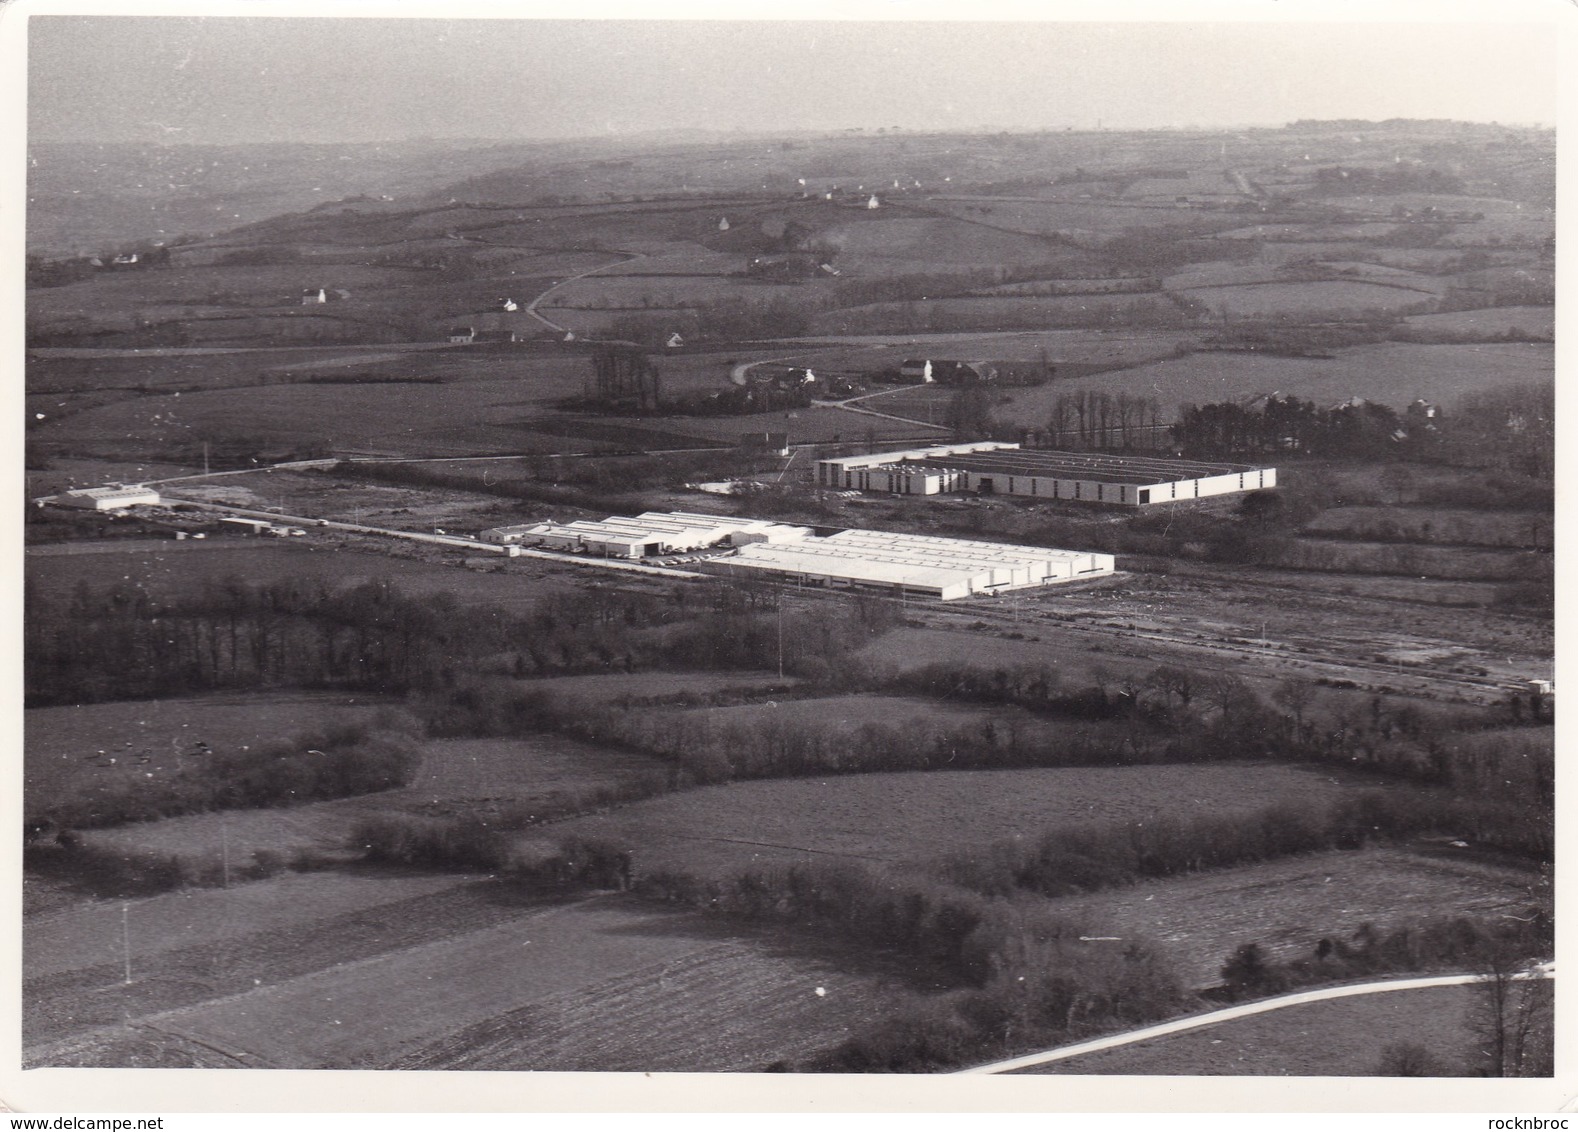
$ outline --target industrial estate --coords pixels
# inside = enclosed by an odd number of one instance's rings
[[[277,147],[245,194],[225,180],[250,148],[37,146],[29,176],[25,833],[23,1047],[28,1066],[550,1070],[1502,1076],[1551,1073],[1554,794],[1553,497],[1553,133],[1534,127],[1346,119],[1250,129],[969,134],[895,130],[540,144]],[[1282,995],[1338,986],[1343,1001],[1282,1007]],[[1143,1038],[1147,1027],[1187,1015],[1199,1029]],[[1266,1004],[1252,1019],[1215,1018],[1232,1004]]]

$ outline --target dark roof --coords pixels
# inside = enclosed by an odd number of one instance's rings
[[[465,335],[475,335],[474,328],[467,326],[451,328],[448,332],[450,336]]]
[[[929,458],[908,462],[928,467],[982,472],[1145,485],[1195,479],[1257,470],[1257,466],[1151,457],[1120,457],[1091,453],[1031,450],[1000,450]]]

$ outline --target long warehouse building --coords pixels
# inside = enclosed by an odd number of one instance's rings
[[[977,444],[869,454],[818,461],[817,481],[825,487],[897,494],[934,495],[957,491],[1132,507],[1140,507],[1276,487],[1276,468],[1156,457],[1124,457],[1095,453],[1024,450],[1011,443],[986,442]]]
[[[864,587],[938,597],[944,600],[1111,575],[1116,565],[1112,555],[856,529],[779,544],[761,543],[741,547],[738,553],[717,563],[731,572],[742,570],[798,582],[836,587]]]

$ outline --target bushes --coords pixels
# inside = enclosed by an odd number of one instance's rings
[[[30,872],[48,876],[100,897],[144,896],[186,887],[211,887],[234,882],[266,879],[289,869],[306,871],[321,866],[322,860],[311,853],[299,853],[290,858],[268,850],[258,850],[246,859],[232,859],[227,867],[221,853],[184,854],[102,846],[65,837],[58,846],[28,846],[24,851],[24,867]]]
[[[89,798],[56,805],[46,812],[29,815],[28,821],[68,827],[91,828],[215,810],[279,806],[381,791],[408,784],[421,760],[413,721],[401,713],[383,713],[374,724],[333,727],[249,750],[209,754],[163,778],[141,783],[125,783]]]
[[[1188,819],[1160,817],[1122,824],[1052,830],[1034,842],[1002,841],[943,859],[938,875],[951,883],[986,896],[1007,896],[1021,890],[1058,898],[1148,879],[1255,863],[1284,856],[1335,849],[1347,849],[1428,832],[1463,833],[1483,811],[1484,806],[1416,792],[1366,791],[1350,795],[1320,811],[1291,803],[1276,803],[1251,814]]]
[[[428,819],[406,814],[389,813],[370,816],[357,822],[350,835],[351,845],[361,848],[369,860],[381,863],[435,867],[441,866],[491,870],[504,866],[508,845],[502,834],[483,819],[470,816],[446,819]]]
[[[1246,943],[1235,950],[1222,967],[1223,986],[1212,995],[1230,1000],[1259,997],[1300,986],[1365,979],[1388,974],[1437,970],[1459,973],[1498,969],[1514,970],[1523,962],[1551,955],[1553,946],[1552,921],[1548,908],[1534,907],[1521,917],[1503,915],[1494,920],[1465,916],[1450,916],[1411,921],[1382,932],[1366,922],[1346,936],[1335,935],[1322,939],[1314,953],[1275,963],[1257,943]]]

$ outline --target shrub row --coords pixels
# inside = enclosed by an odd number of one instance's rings
[[[409,784],[421,760],[414,721],[402,713],[385,712],[375,724],[342,724],[251,749],[193,756],[184,767],[154,780],[119,783],[88,795],[39,806],[26,818],[30,827],[93,828],[216,810],[280,806],[387,790]]]

